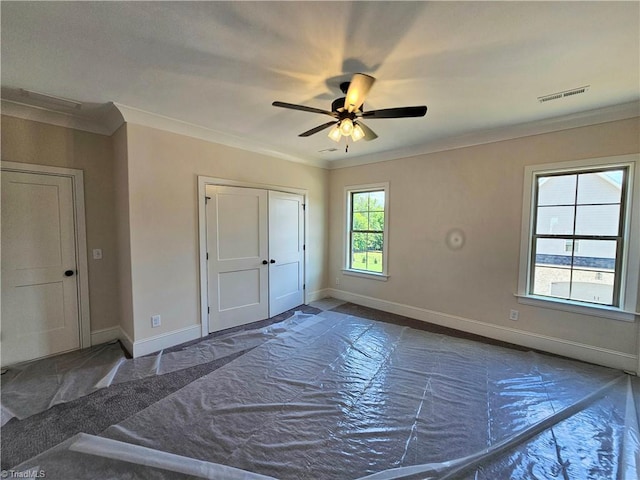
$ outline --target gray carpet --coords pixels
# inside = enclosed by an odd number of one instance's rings
[[[14,418],[2,427],[1,470],[7,470],[81,432],[97,435],[110,426],[118,423],[203,376],[219,368],[251,350],[247,349],[230,356],[175,372],[110,386],[74,401],[57,405],[45,411],[22,420]],[[260,328],[289,318],[296,311],[312,314],[321,313],[319,309],[305,305],[269,319],[234,330]],[[170,351],[178,350],[201,340],[174,347]]]

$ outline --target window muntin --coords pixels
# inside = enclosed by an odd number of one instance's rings
[[[386,261],[386,233],[388,193],[388,188],[386,184],[373,185],[347,188],[348,219],[347,230],[348,228],[346,270],[358,273],[378,275],[386,275],[387,268]]]
[[[616,167],[557,173],[539,173],[535,175],[531,244],[529,294],[567,300],[619,307],[622,277],[622,260],[624,251],[625,219],[625,203],[628,174],[628,167]]]

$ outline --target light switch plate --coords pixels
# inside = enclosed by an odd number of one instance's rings
[[[99,260],[103,258],[101,249],[93,249],[92,254],[93,252],[93,259],[98,260]]]

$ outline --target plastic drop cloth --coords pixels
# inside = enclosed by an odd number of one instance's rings
[[[161,478],[261,478],[254,475],[285,479],[509,479],[637,479],[638,450],[637,380],[618,371],[544,355],[523,352],[330,312],[312,317],[106,431],[100,437],[76,437],[18,466],[16,472],[40,470],[50,478]]]
[[[1,377],[1,426],[12,418],[22,419],[46,410],[54,405],[71,401],[110,385],[168,373],[213,361],[259,345],[307,318],[307,315],[297,312],[291,317],[281,322],[259,329],[239,331],[210,338],[176,351],[158,353],[134,359],[126,359],[118,342],[106,344],[50,358],[25,363],[13,366]]]

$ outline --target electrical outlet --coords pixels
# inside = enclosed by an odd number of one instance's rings
[[[511,311],[510,309],[509,319],[513,321],[517,321],[519,318],[519,311],[517,310],[512,309]]]
[[[335,281],[335,285],[340,285],[340,277],[336,277]]]
[[[151,324],[152,328],[155,328],[160,326],[161,324],[161,316],[159,315],[154,315],[152,316],[151,317]]]

